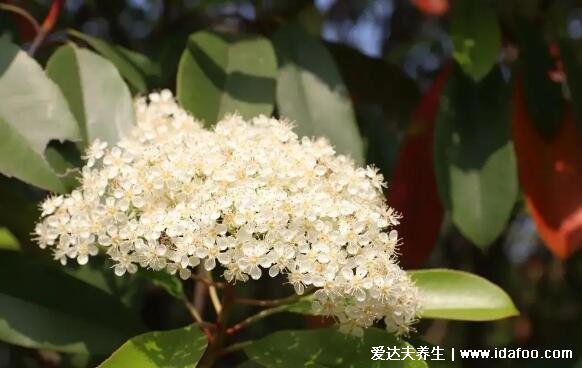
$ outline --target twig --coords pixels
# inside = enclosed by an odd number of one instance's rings
[[[192,303],[186,301],[185,304],[188,310],[193,318],[206,335],[209,341],[212,342],[214,338],[212,331],[217,329],[217,326],[215,324],[204,321],[200,315],[198,311]]]
[[[201,282],[208,286],[213,286],[220,289],[225,287],[225,283],[215,281],[209,278],[199,275],[192,275],[191,278],[197,282]]]
[[[269,316],[278,313],[286,311],[285,305],[279,305],[279,306],[267,309],[260,312],[247,318],[227,329],[226,332],[228,335],[232,335],[247,327],[252,324]]]
[[[209,294],[214,308],[218,316],[221,313],[222,307],[221,303],[218,296],[217,290],[214,284],[214,282],[212,278],[212,274],[208,271],[207,270],[207,275],[209,280],[211,281],[211,285],[209,287]]]
[[[59,15],[64,3],[64,0],[53,0],[47,16],[40,27],[28,51],[28,55],[33,56],[44,40],[53,28]]]
[[[188,301],[186,301],[185,304],[192,317],[196,322],[200,324],[204,322],[200,314],[197,309],[193,304]]]
[[[232,344],[220,350],[219,355],[224,355],[239,351],[252,344],[255,341],[249,340],[245,341],[244,341],[237,343]]]
[[[2,10],[14,13],[22,17],[28,21],[34,29],[35,33],[38,34],[40,30],[40,26],[39,24],[33,16],[25,10],[17,6],[9,4],[0,4],[0,10]]]
[[[268,307],[274,307],[282,305],[291,303],[297,301],[306,296],[314,292],[316,289],[308,289],[304,294],[300,295],[292,295],[284,298],[268,300],[263,300],[248,298],[239,298],[235,299],[235,303],[249,305]]]

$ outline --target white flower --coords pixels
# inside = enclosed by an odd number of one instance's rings
[[[86,166],[90,168],[94,166],[96,161],[102,158],[105,152],[105,150],[108,144],[107,142],[103,142],[97,139],[87,148],[86,155],[82,157],[87,160]]]
[[[62,205],[63,201],[63,197],[64,196],[60,195],[58,196],[50,197],[45,200],[41,205],[41,216],[47,216],[53,214],[58,207]]]
[[[138,125],[130,135],[109,149],[105,142],[95,141],[86,152],[87,165],[82,169],[81,186],[69,195],[48,198],[42,205],[41,221],[35,229],[36,240],[41,247],[52,249],[55,258],[65,264],[68,258],[74,258],[82,265],[100,251],[113,260],[115,274],[135,273],[140,267],[166,271],[186,279],[198,265],[209,270],[222,266],[225,279],[230,282],[258,279],[264,275],[285,277],[299,295],[315,287],[313,307],[321,313],[336,317],[345,332],[361,335],[363,329],[382,319],[391,331],[405,334],[416,318],[419,307],[418,292],[405,272],[398,267],[395,252],[399,241],[397,232],[392,227],[398,223],[399,215],[386,205],[382,191],[387,186],[376,168],[357,168],[348,157],[336,154],[326,139],[298,138],[289,123],[263,116],[247,121],[236,115],[226,117],[211,130],[205,129],[177,105],[169,90],[136,100],[135,107]]]

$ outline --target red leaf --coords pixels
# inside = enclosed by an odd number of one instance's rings
[[[412,0],[412,3],[422,12],[427,15],[432,16],[442,16],[448,11],[449,7],[449,0]]]
[[[563,260],[582,247],[582,141],[578,133],[571,107],[567,105],[555,135],[550,139],[543,138],[535,128],[526,108],[524,100],[522,82],[517,81],[513,99],[513,135],[520,179],[526,199],[526,203],[541,236],[550,250]]]
[[[443,211],[438,194],[433,164],[433,144],[434,126],[439,104],[440,96],[451,68],[446,66],[439,74],[413,113],[412,120],[397,161],[392,180],[389,184],[388,201],[390,205],[403,214],[404,218],[398,228],[399,233],[403,240],[403,245],[400,249],[401,255],[399,259],[402,265],[407,268],[417,267],[429,255],[437,240],[443,215]]]

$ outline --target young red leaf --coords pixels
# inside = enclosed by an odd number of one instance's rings
[[[400,248],[401,255],[400,260],[404,267],[416,267],[428,256],[435,244],[439,231],[443,214],[443,209],[439,199],[433,164],[433,144],[434,124],[439,104],[440,96],[447,78],[450,73],[450,68],[446,67],[439,74],[415,110],[394,171],[393,179],[389,184],[390,188],[389,201],[390,205],[403,214],[404,219],[397,229],[405,244]]]
[[[582,247],[582,140],[577,132],[574,117],[570,106],[566,106],[555,135],[549,139],[544,139],[535,128],[534,124],[525,106],[523,85],[519,80],[514,91],[513,104],[513,133],[519,173],[528,208],[536,224],[540,235],[550,250],[563,260]]]

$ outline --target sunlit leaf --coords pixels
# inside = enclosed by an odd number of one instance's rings
[[[279,65],[279,73],[277,81],[277,104],[280,115],[296,122],[298,135],[327,137],[339,153],[348,154],[359,163],[364,163],[364,149],[362,139],[356,122],[353,108],[346,89],[335,63],[329,52],[319,40],[311,36],[298,25],[290,24],[279,30],[274,36],[273,40],[277,53]]]
[[[64,94],[75,117],[79,123],[85,142],[88,144],[96,139],[114,144],[127,134],[134,124],[134,115],[132,98],[128,89],[115,67],[106,59],[86,49],[79,48],[72,44],[68,44],[59,48],[51,57],[47,64],[47,73],[60,87]]]
[[[208,124],[213,124],[226,114],[238,112],[245,118],[251,118],[261,114],[270,115],[273,110],[275,95],[276,61],[275,54],[269,40],[260,36],[255,36],[237,39],[230,36],[206,31],[191,34],[180,61],[177,78],[177,96],[183,107],[192,113],[196,118],[204,120]]]
[[[445,269],[430,269],[426,270],[412,271],[408,273],[420,290],[421,304],[421,318],[431,318],[457,320],[481,321],[495,320],[515,316],[518,312],[511,299],[501,288],[487,280],[476,275],[465,272]]]
[[[15,45],[0,39],[0,172],[8,177],[12,176],[39,187],[57,192],[65,192],[66,187],[47,161],[44,155],[45,149],[51,140],[63,141],[67,140],[78,141],[81,137],[77,124],[67,105],[66,101],[59,89],[44,73],[38,64]]]
[[[112,45],[103,40],[74,30],[68,31],[77,38],[85,42],[107,59],[114,64],[123,78],[128,81],[133,90],[143,93],[146,93],[151,85],[161,74],[160,67],[146,56],[137,52],[122,47],[117,45]]]
[[[440,197],[446,208],[451,212],[453,223],[457,226],[464,236],[480,247],[485,247],[492,243],[503,231],[517,199],[518,187],[516,163],[510,133],[510,85],[504,81],[499,70],[494,70],[478,85],[457,71],[449,80],[442,97],[435,135],[435,167]]]
[[[103,368],[125,368],[129,367],[150,368],[190,368],[194,367],[206,349],[207,343],[207,338],[197,325],[191,325],[187,327],[169,331],[149,332],[133,338],[126,342],[105,361],[98,367]]]

